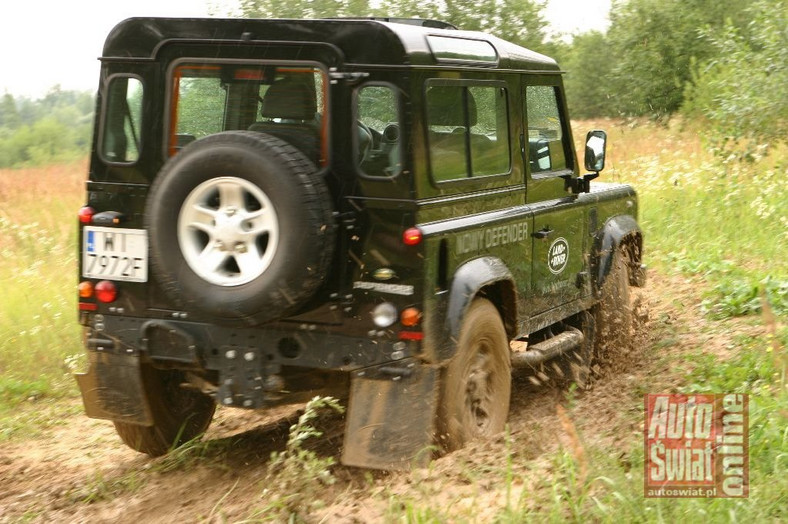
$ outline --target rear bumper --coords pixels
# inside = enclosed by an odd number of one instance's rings
[[[381,331],[366,337],[331,333],[313,325],[268,325],[255,328],[234,328],[199,322],[102,315],[100,321],[95,319],[87,325],[86,345],[88,350],[125,355],[141,355],[165,366],[193,370],[220,370],[226,367],[228,361],[238,359],[260,362],[270,367],[287,366],[327,370],[350,371],[418,355],[421,350],[421,341],[403,341],[394,339]]]
[[[366,338],[328,333],[307,325],[297,325],[290,329],[280,325],[251,328],[230,328],[205,323],[108,315],[96,315],[87,322],[85,341],[90,360],[88,373],[76,376],[88,416],[143,425],[151,425],[150,408],[141,373],[141,366],[184,370],[194,384],[221,404],[252,409],[294,401],[301,394],[342,385],[344,373],[402,361],[420,352],[421,341],[392,340],[380,332]]]

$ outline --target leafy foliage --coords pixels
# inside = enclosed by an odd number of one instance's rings
[[[217,78],[184,78],[180,81],[178,128],[178,133],[193,133],[198,134],[198,138],[222,131],[224,102],[226,94]]]
[[[754,284],[745,279],[726,279],[715,285],[709,297],[704,300],[702,304],[703,309],[713,318],[722,318],[762,313],[763,300],[766,300],[777,315],[788,315],[788,281],[767,277],[762,283]]]
[[[562,63],[568,72],[566,79],[569,102],[575,115],[585,117],[610,116],[649,116],[663,118],[679,112],[685,104],[688,86],[698,81],[709,65],[721,59],[726,63],[731,61],[726,57],[733,42],[729,42],[731,33],[747,41],[760,31],[776,40],[781,25],[784,40],[785,17],[773,16],[771,27],[761,26],[757,18],[757,10],[752,9],[753,0],[729,0],[725,2],[709,0],[623,0],[614,3],[610,14],[611,26],[607,33],[589,33],[576,36],[571,45],[560,53]],[[773,14],[779,12],[780,0],[764,0]],[[739,82],[746,82],[747,68],[739,70]],[[700,107],[704,108],[710,101],[698,96]],[[728,100],[732,87],[719,92]],[[743,65],[743,61],[737,59],[737,65]],[[714,92],[711,87],[705,94]]]
[[[240,0],[239,6],[242,16],[249,18],[311,18],[353,16],[369,16],[373,13],[368,0],[291,0],[287,2],[282,2],[278,0]]]
[[[538,48],[544,45],[546,23],[542,13],[546,4],[546,0],[446,0],[435,2],[421,2],[414,0],[393,0],[383,3],[371,2],[367,0],[295,0],[285,3],[274,0],[241,0],[238,5],[242,16],[252,18],[310,18],[356,16],[361,17],[422,18],[444,20],[464,30],[484,31],[527,47]]]
[[[707,25],[701,32],[701,39],[713,53],[713,57],[698,65],[692,84],[687,89],[688,101],[686,108],[689,113],[702,116],[712,123],[713,145],[717,151],[727,156],[740,145],[744,157],[751,159],[762,144],[788,140],[788,33],[785,5],[781,0],[759,0],[746,10],[750,23],[745,27],[737,27],[730,18],[721,30]]]
[[[737,341],[738,352],[722,364],[718,355],[700,352],[692,356],[693,368],[686,386],[682,387],[682,392],[703,393],[710,391],[732,393],[758,393],[771,387],[778,371],[774,365],[774,361],[763,349],[765,345],[763,339],[743,336],[738,337]]]
[[[16,99],[7,92],[0,100],[0,168],[7,167],[38,166],[58,162],[68,161],[85,156],[89,150],[92,125],[92,116],[94,101],[93,96],[88,93],[69,91],[62,91],[56,85],[44,98],[33,101],[26,98]]]
[[[525,47],[540,49],[544,43],[546,21],[542,15],[546,2],[537,0],[446,0],[437,11],[437,18],[443,19],[465,30],[482,31],[490,33]]]
[[[309,401],[296,424],[291,426],[285,451],[271,453],[270,472],[272,476],[272,486],[281,497],[287,510],[295,514],[308,510],[312,505],[320,502],[311,496],[316,487],[330,485],[336,481],[331,471],[336,462],[333,456],[321,457],[314,450],[306,448],[306,441],[324,435],[316,423],[325,412],[344,413],[344,408],[337,399],[330,397],[317,397]]]
[[[631,0],[615,4],[611,14],[611,25],[608,37],[617,59],[612,72],[612,80],[618,108],[626,114],[664,116],[675,112],[682,106],[685,86],[691,77],[691,67],[695,60],[700,61],[708,59],[715,51],[710,43],[699,38],[698,28],[705,27],[712,31],[719,29],[728,17],[739,19],[739,14],[751,0],[730,0],[723,2],[712,0]]]
[[[615,108],[611,107],[611,96],[612,88],[610,78],[615,61],[612,51],[605,34],[595,31],[578,35],[574,38],[568,52],[564,51],[565,58],[561,59],[559,54],[559,62],[567,71],[564,81],[567,96],[572,116],[576,118],[591,118],[603,115],[615,114]]]

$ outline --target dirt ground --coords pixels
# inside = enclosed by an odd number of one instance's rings
[[[315,503],[303,518],[316,522],[375,522],[390,520],[408,510],[407,501],[415,501],[460,515],[472,515],[474,521],[485,522],[500,512],[505,498],[517,501],[522,490],[544,489],[537,484],[555,468],[549,457],[559,446],[578,447],[578,437],[622,455],[642,436],[640,418],[622,412],[620,398],[665,391],[683,382],[683,371],[660,360],[660,352],[682,353],[701,349],[725,357],[737,332],[758,333],[759,326],[734,319],[710,328],[699,310],[701,283],[651,273],[648,288],[636,291],[636,312],[640,322],[636,348],[600,372],[605,375],[589,389],[570,398],[567,388],[520,374],[514,376],[508,436],[477,443],[435,461],[427,468],[408,472],[375,472],[335,465],[335,485],[308,484],[309,493],[298,493],[304,499]],[[0,443],[0,522],[235,522],[250,519],[277,518],[266,483],[270,451],[283,449],[296,410],[291,408],[259,413],[220,408],[206,438],[212,442],[203,456],[187,457],[182,464],[171,458],[152,460],[123,446],[110,422],[87,419],[71,401],[63,401],[62,412],[71,413],[33,438]],[[341,420],[332,421],[317,450],[340,459]],[[510,482],[502,482],[508,467],[522,471]],[[507,465],[507,456],[517,464]]]

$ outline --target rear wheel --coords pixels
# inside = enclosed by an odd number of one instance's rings
[[[477,438],[493,436],[503,431],[508,416],[511,388],[511,364],[508,341],[500,315],[494,305],[486,299],[475,299],[470,307],[460,333],[457,352],[443,372],[438,420],[438,442],[445,451],[459,449],[467,442]]]
[[[212,398],[196,390],[181,387],[185,379],[182,371],[174,370],[158,370],[149,366],[144,366],[141,371],[146,394],[149,400],[153,422],[152,427],[119,422],[115,422],[116,431],[125,444],[137,451],[153,456],[163,455],[172,449],[204,433],[210,424],[215,410],[215,404]]]

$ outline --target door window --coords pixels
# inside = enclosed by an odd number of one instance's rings
[[[562,128],[562,123],[556,89],[552,86],[526,86],[526,100],[528,155],[529,166],[532,174],[559,171],[571,168],[567,163],[565,148],[565,134]]]

